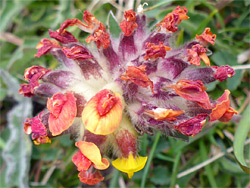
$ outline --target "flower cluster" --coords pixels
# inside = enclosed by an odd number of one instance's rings
[[[229,95],[230,91],[226,90],[222,96],[216,100],[209,99],[205,85],[216,80],[222,81],[234,75],[234,70],[229,66],[210,66],[207,47],[209,43],[214,45],[216,37],[208,28],[193,40],[178,48],[172,45],[173,38],[178,28],[178,24],[190,17],[187,16],[188,10],[179,6],[167,15],[150,33],[146,28],[146,17],[141,10],[136,14],[133,10],[125,11],[124,15],[125,19],[120,23],[121,33],[119,39],[112,38],[105,26],[86,10],[83,16],[84,23],[78,19],[69,19],[63,22],[58,30],[54,31],[49,30],[50,37],[56,40],[42,39],[37,46],[38,51],[35,56],[39,57],[46,54],[51,54],[60,62],[60,66],[55,70],[49,70],[40,66],[33,66],[25,70],[24,77],[29,83],[21,84],[20,93],[27,97],[38,96],[47,99],[47,108],[35,117],[28,119],[24,122],[24,129],[26,134],[31,134],[35,144],[50,143],[53,137],[71,133],[77,141],[75,145],[80,149],[74,156],[72,160],[79,172],[80,181],[90,185],[96,184],[104,179],[100,171],[109,168],[111,160],[113,166],[119,170],[128,174],[130,179],[136,171],[142,170],[148,158],[138,155],[139,146],[138,137],[145,133],[153,136],[155,131],[159,131],[168,136],[177,137],[181,135],[186,137],[198,135],[206,121],[217,121],[228,122],[236,112],[230,105]],[[97,48],[90,48],[81,43],[66,29],[72,26],[76,26],[83,31],[91,34],[86,38],[86,43],[95,42]]]

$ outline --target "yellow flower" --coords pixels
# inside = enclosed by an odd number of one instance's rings
[[[122,104],[120,94],[116,93],[113,93],[111,90],[105,89],[103,90],[102,90],[89,100],[89,101],[86,105],[82,113],[82,120],[87,130],[97,135],[107,135],[113,133],[118,127],[122,118]]]
[[[122,157],[117,159],[113,161],[112,160],[112,165],[119,170],[123,172],[127,173],[129,178],[133,178],[132,177],[134,173],[135,172],[139,171],[144,168],[145,165],[147,160],[147,156],[145,157],[138,156],[134,157],[132,153],[132,151],[127,158]]]

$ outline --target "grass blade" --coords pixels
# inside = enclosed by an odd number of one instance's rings
[[[210,182],[211,187],[218,187],[215,179],[213,173],[212,169],[210,164],[208,165],[207,165],[204,167],[208,178],[209,184]],[[208,156],[207,158],[208,154],[206,150],[205,144],[203,140],[200,140],[199,145],[200,149],[200,153],[203,161],[207,160],[208,158]]]
[[[244,143],[246,139],[250,129],[250,120],[249,116],[250,112],[250,104],[249,104],[243,115],[238,127],[235,134],[235,137],[233,145],[234,150],[234,154],[236,159],[240,166],[246,173],[250,174],[250,167],[246,164],[244,156]]]
[[[150,154],[147,161],[146,165],[144,169],[143,175],[141,183],[141,188],[144,188],[145,186],[146,180],[149,170],[151,162],[154,156],[155,151],[160,138],[161,133],[159,132],[157,132],[152,148],[150,152]]]
[[[178,171],[179,164],[180,162],[180,158],[182,153],[181,149],[180,152],[179,150],[175,158],[174,166],[172,171],[171,180],[170,187],[175,187],[176,180]]]

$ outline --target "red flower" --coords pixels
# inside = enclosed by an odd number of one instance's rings
[[[60,43],[65,44],[72,42],[77,42],[78,40],[69,32],[65,30],[60,31],[60,30],[55,31],[51,31],[49,28],[49,33],[50,37],[55,39],[60,42]],[[67,21],[69,21],[68,19]]]
[[[91,58],[93,58],[93,56],[89,54],[89,53],[84,47],[80,46],[74,46],[70,48],[64,47],[63,46],[62,50],[67,57],[71,59],[81,60]]]
[[[191,101],[195,101],[201,106],[206,109],[210,109],[212,108],[208,95],[205,90],[206,88],[205,86],[204,88],[203,82],[199,81],[193,81],[182,79],[183,80],[178,81],[176,85],[169,86],[173,88],[174,88],[177,94],[186,99]]]
[[[95,41],[97,45],[97,48],[100,48],[101,46],[105,49],[110,45],[109,34],[105,32],[105,27],[101,22],[99,28],[94,31],[94,34],[89,36],[86,40],[87,43],[90,43],[90,41]]]
[[[61,48],[61,46],[55,41],[47,39],[43,39],[37,44],[36,48],[38,49],[36,56],[35,54],[35,57],[39,57],[43,55],[48,53],[48,52],[54,48]]]
[[[51,143],[51,141],[48,136],[47,133],[47,129],[45,125],[44,125],[42,121],[42,117],[44,114],[44,112],[42,111],[36,116],[35,117],[26,119],[23,124],[24,124],[24,130],[26,134],[30,135],[32,132],[32,139],[36,145],[40,145],[42,143]]]
[[[233,68],[227,65],[224,65],[219,67],[215,66],[212,66],[212,68],[216,69],[216,74],[214,75],[215,79],[220,81],[221,82],[228,78],[229,77],[230,77],[234,76],[235,72]]]
[[[166,50],[167,51],[171,50],[171,48],[167,46],[165,46],[164,47],[163,42],[159,42],[159,45],[157,45],[153,43],[146,43],[146,47],[147,47],[146,53],[144,57],[145,60],[152,59],[150,60],[154,60],[160,57],[163,58],[164,58],[166,54]]]
[[[188,61],[190,61],[191,64],[195,65],[200,66],[200,59],[202,59],[203,60],[205,64],[209,66],[210,65],[210,61],[206,54],[207,51],[208,50],[199,44],[197,44],[193,46],[192,47],[191,49],[187,49],[187,53]]]
[[[182,20],[185,20],[189,18],[186,14],[187,14],[188,11],[187,10],[184,6],[183,9],[183,11],[179,5],[177,8],[176,6],[176,9],[172,11],[173,12],[168,14],[163,18],[162,22],[161,22],[157,24],[158,28],[160,25],[163,29],[164,28],[169,31],[176,32],[178,30],[177,25],[181,23]]]
[[[93,169],[93,170],[91,169],[87,171],[81,171],[78,175],[79,178],[81,182],[82,182],[89,185],[95,185],[101,181],[105,180],[103,179],[105,178],[101,175],[100,171]]]
[[[125,19],[126,20],[121,21],[120,26],[121,30],[123,31],[125,36],[130,36],[138,26],[136,22],[136,16],[135,12],[131,9],[132,10],[125,11],[124,15]]]
[[[205,44],[203,45],[208,45],[206,44],[211,43],[213,46],[215,43],[216,36],[214,33],[213,35],[211,31],[210,33],[210,28],[205,28],[204,32],[200,35],[196,35],[196,39],[197,39],[201,42]]]
[[[193,137],[199,133],[200,132],[201,132],[202,127],[205,123],[206,119],[208,115],[209,114],[198,114],[198,115],[182,123],[177,126],[175,126],[175,129],[181,133],[187,136],[191,136]]]
[[[210,121],[212,121],[219,120],[223,122],[227,122],[231,119],[234,114],[237,114],[237,111],[230,107],[230,100],[229,98],[230,92],[229,90],[225,90],[224,94],[219,98],[216,100],[216,104],[214,106],[210,115]]]
[[[40,79],[47,73],[52,71],[40,66],[33,66],[31,67],[30,67],[25,70],[24,77],[25,80],[29,81],[29,84],[23,84],[19,85],[22,87],[19,90],[19,94],[23,94],[25,96],[30,97],[34,95],[34,92],[36,88],[40,85],[39,82]]]
[[[68,91],[67,91],[65,95],[61,93],[57,93],[53,95],[53,97],[48,99],[47,103],[47,107],[50,112],[49,121],[49,129],[53,136],[59,135],[60,134],[71,126],[75,118],[77,112],[76,107],[76,103],[75,98],[72,92]]]
[[[145,88],[149,86],[150,86],[152,93],[154,93],[153,87],[153,83],[148,77],[146,74],[146,65],[142,65],[138,67],[134,66],[128,66],[128,68],[124,76],[119,77],[123,80],[130,81],[140,86]]]

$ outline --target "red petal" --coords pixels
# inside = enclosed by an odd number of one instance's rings
[[[179,16],[179,21],[177,22],[178,24],[182,21],[180,20],[185,20],[190,18],[186,15],[188,11],[186,7],[185,8],[184,6],[182,11],[181,6],[177,6],[175,9],[174,11],[173,9],[173,13],[177,13]]]
[[[34,88],[33,88],[28,84],[20,84],[21,89],[20,87],[19,92],[19,94],[23,95],[22,94],[26,97],[30,97],[34,96]]]
[[[64,29],[61,33],[58,31],[53,31],[49,30],[49,33],[50,37],[55,39],[60,42],[60,43],[65,44],[73,42],[77,42],[78,40],[69,32],[65,30]]]
[[[228,121],[231,119],[230,116],[232,117],[235,112],[234,111],[231,107],[230,109],[230,102],[229,98],[230,92],[229,90],[225,90],[225,91],[221,97],[216,100],[216,104],[214,108],[212,109],[212,113],[210,115],[210,121],[214,121],[219,119],[222,118],[222,121]],[[228,112],[227,114],[224,113]],[[228,119],[230,119],[229,120],[225,120]],[[225,114],[225,116],[223,115]]]
[[[216,36],[214,33],[213,35],[211,31],[210,33],[210,28],[205,28],[204,32],[200,35],[196,35],[196,39],[197,39],[206,45],[207,43],[211,43],[213,46],[215,43]]]
[[[43,67],[39,66],[34,66],[27,68],[25,71],[24,75],[24,79],[28,81],[34,80],[37,81],[44,75],[48,72],[52,71],[50,70],[49,70]]]
[[[39,57],[43,55],[48,53],[51,49],[56,48],[61,48],[61,46],[55,41],[54,41],[47,39],[42,39],[38,44],[36,47],[38,50],[36,55],[35,56],[35,57]]]
[[[160,26],[164,28],[169,31],[175,32],[179,29],[176,26],[179,19],[179,15],[177,14],[170,13],[168,14],[164,17],[163,21],[156,25],[159,27]]]
[[[149,86],[150,86],[152,93],[154,93],[153,88],[153,83],[148,77],[146,74],[146,66],[144,65],[142,65],[138,67],[134,66],[128,66],[128,68],[124,76],[121,76],[122,81],[123,80],[130,81],[140,86],[145,88]]]
[[[32,139],[38,146],[41,143],[49,143],[51,142],[47,135],[47,130],[46,126],[42,123],[42,117],[44,112],[43,111],[36,116],[32,118],[26,119],[24,123],[24,130],[26,134],[31,134],[32,132]]]
[[[146,53],[144,57],[145,60],[152,59],[150,60],[154,60],[160,57],[163,58],[164,58],[166,54],[166,50],[167,51],[171,50],[171,48],[167,46],[165,46],[164,47],[163,42],[159,42],[159,45],[157,45],[153,43],[146,43],[146,47],[147,47]]]
[[[22,87],[19,90],[19,94],[23,94],[25,96],[30,97],[34,95],[34,91],[40,84],[39,85],[39,80],[47,73],[51,71],[52,70],[47,70],[47,69],[40,66],[33,66],[31,67],[26,69],[24,75],[25,80],[29,81],[29,84],[23,84],[19,85]]]
[[[216,72],[214,76],[216,80],[219,80],[221,82],[228,78],[229,77],[230,77],[234,76],[235,72],[233,68],[227,65],[224,65],[219,67],[215,66],[212,66],[212,68],[216,69]]]
[[[187,10],[185,7],[183,7],[183,11],[179,5],[177,8],[176,6],[176,9],[172,11],[172,13],[167,14],[159,24],[156,25],[159,26],[160,26],[164,28],[169,31],[175,32],[179,29],[176,26],[181,23],[182,20],[185,20],[189,18],[186,14],[187,14],[188,11]]]
[[[238,114],[238,112],[236,110],[231,107],[230,106],[227,110],[219,120],[220,121],[225,123],[231,120],[234,114]]]
[[[89,185],[94,185],[104,180],[104,178],[99,171],[96,170],[93,172],[89,170],[90,171],[81,171],[78,176],[81,182],[82,182]]]
[[[129,21],[131,22],[129,22],[125,20],[123,20],[122,22],[121,20],[120,27],[122,31],[123,31],[125,36],[130,36],[138,26],[137,23],[133,22]]]
[[[105,49],[110,45],[109,34],[105,32],[105,28],[103,24],[101,22],[99,28],[95,30],[94,34],[89,36],[86,40],[87,43],[90,43],[90,41],[95,41],[97,45],[97,48],[103,47]]]
[[[72,158],[73,163],[77,166],[77,170],[80,171],[87,171],[90,167],[92,163],[89,159],[82,154],[81,151],[78,151],[77,154],[76,152]]]
[[[170,121],[174,121],[178,119],[174,118],[184,113],[184,111],[175,111],[171,109],[157,108],[153,110],[145,110],[145,114],[148,115],[158,121],[166,121],[164,120]]]
[[[86,10],[84,12],[83,18],[84,22],[88,23],[87,24],[87,27],[91,29],[94,29],[95,27],[100,25],[100,22],[90,13]]]
[[[198,114],[198,115],[182,123],[177,126],[175,126],[175,129],[179,131],[181,133],[187,136],[191,136],[193,137],[199,133],[199,131],[200,133],[203,125],[204,125],[205,121],[206,117],[207,119],[208,114]]]
[[[124,16],[126,20],[127,21],[131,21],[135,22],[136,20],[136,13],[132,10],[134,9],[129,9],[131,10],[125,11]]]
[[[67,91],[65,95],[60,93],[53,95],[53,97],[48,99],[47,103],[47,107],[50,112],[49,121],[49,129],[53,136],[59,135],[70,127],[74,120],[77,112],[76,109],[76,102],[73,93],[69,91]]]
[[[93,58],[93,56],[89,54],[89,53],[84,47],[80,46],[76,46],[78,45],[71,47],[72,48],[63,47],[62,50],[67,57],[71,59],[80,60],[88,59],[89,58]]]
[[[115,132],[118,134],[115,134],[115,139],[119,148],[119,149],[121,152],[123,157],[128,158],[129,154],[132,152],[133,155],[137,154],[138,145],[137,144],[137,138],[127,130],[126,129],[121,131]]]
[[[212,108],[208,95],[204,89],[206,89],[201,81],[192,81],[183,79],[183,80],[178,81],[176,85],[170,86],[175,89],[176,93],[182,97],[188,100],[194,101],[198,102],[199,105],[206,109],[210,109]]]
[[[199,44],[195,44],[197,45],[193,45],[191,49],[187,49],[187,53],[188,61],[190,61],[191,64],[195,65],[200,66],[200,59],[202,59],[206,65],[210,65],[210,61],[207,56],[206,53],[207,51],[208,50]]]
[[[123,31],[125,36],[130,36],[138,26],[136,22],[136,15],[135,13],[132,9],[128,11],[125,11],[124,15],[125,19],[126,20],[124,20],[120,23],[120,27],[122,31]]]

